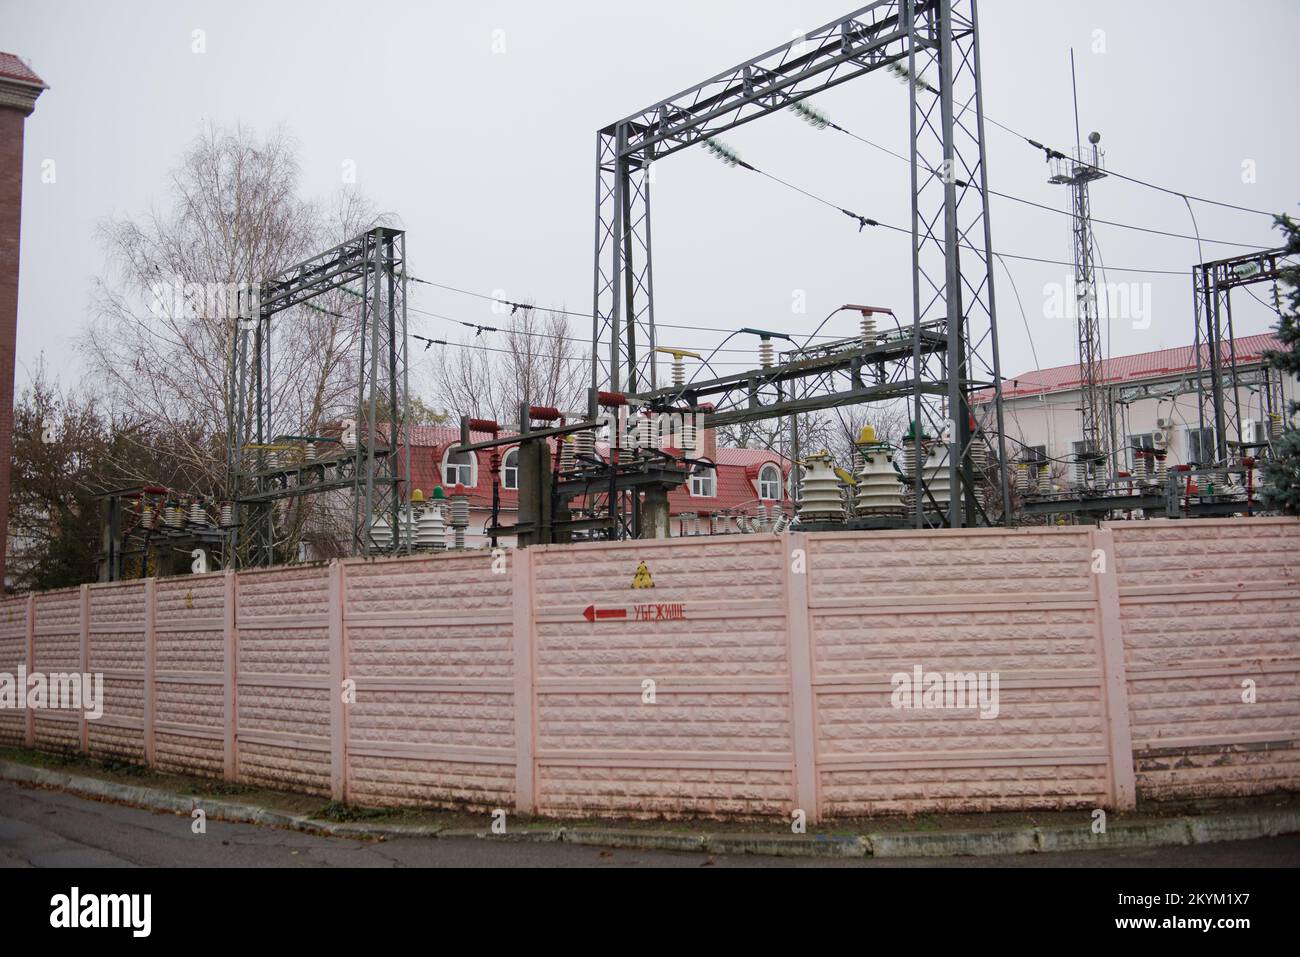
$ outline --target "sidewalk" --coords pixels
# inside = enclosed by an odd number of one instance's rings
[[[572,844],[732,854],[857,857],[981,856],[1093,849],[1153,847],[1254,839],[1300,832],[1300,795],[1284,794],[1220,801],[1148,806],[1127,814],[1110,813],[1104,833],[1094,833],[1091,810],[941,815],[840,820],[808,828],[807,834],[792,834],[789,826],[775,821],[708,821],[564,820],[506,814],[504,834],[492,833],[492,817],[488,813],[429,809],[367,809],[340,805],[317,797],[156,772],[136,766],[18,749],[0,749],[0,778],[27,786],[54,788],[95,799],[186,815],[201,807],[210,819],[272,826],[353,839],[472,837],[497,841],[563,842]]]

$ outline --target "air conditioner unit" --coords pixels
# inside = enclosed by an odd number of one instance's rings
[[[1241,440],[1242,445],[1264,445],[1268,443],[1268,431],[1267,424],[1262,420],[1248,419],[1243,422]]]
[[[1173,420],[1168,418],[1157,418],[1156,423],[1156,428],[1163,431],[1170,429],[1173,425]]]

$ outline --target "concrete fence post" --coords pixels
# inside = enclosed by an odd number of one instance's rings
[[[521,814],[533,814],[537,807],[536,792],[534,692],[534,600],[533,549],[517,549],[511,553],[513,625],[512,629],[514,677],[513,695],[516,754],[515,782],[516,811]]]
[[[345,566],[336,558],[328,567],[329,696],[331,753],[330,768],[331,796],[333,800],[343,802],[347,801],[347,741],[348,737],[346,707],[343,698],[343,683],[347,675],[347,656],[345,626]]]
[[[30,676],[36,669],[35,654],[35,594],[29,593],[26,600],[26,670]],[[27,708],[25,712],[25,719],[24,738],[26,746],[30,748],[35,746],[35,714],[33,709]]]
[[[1115,808],[1124,810],[1136,807],[1136,784],[1128,701],[1127,680],[1113,532],[1105,527],[1090,531],[1093,559],[1094,592],[1097,600],[1104,716],[1106,720],[1111,790],[1110,796]]]
[[[236,608],[237,602],[237,577],[234,569],[226,569],[223,574],[224,692],[224,725],[223,776],[226,781],[238,781],[237,727],[238,629]]]
[[[79,670],[82,676],[90,674],[90,585],[82,584],[79,590],[79,617],[80,621],[79,638]],[[85,711],[83,707],[78,714],[80,750],[84,753],[89,752],[88,730],[89,726]]]
[[[157,578],[149,578],[145,580],[144,603],[144,665],[143,710],[143,745],[146,765],[151,768],[156,766],[156,734],[155,730],[156,710],[156,632]]]
[[[787,602],[787,624],[791,694],[795,808],[805,812],[807,822],[814,823],[821,819],[818,783],[815,708],[812,666],[812,649],[809,600],[808,533],[793,533],[783,537],[783,579]]]

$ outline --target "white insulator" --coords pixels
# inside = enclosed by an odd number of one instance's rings
[[[305,448],[305,460],[308,462],[314,462],[317,458],[317,447],[315,442],[307,442]]]
[[[681,450],[684,454],[690,455],[698,452],[698,437],[694,415],[685,415],[683,418],[680,438]]]
[[[401,546],[405,548],[413,545],[415,537],[416,513],[413,507],[409,505],[399,513],[400,536],[399,541]]]
[[[583,431],[574,434],[573,439],[574,454],[575,462],[581,457],[589,459],[595,456],[596,438],[594,431]],[[589,467],[589,461],[580,463],[585,467]]]
[[[833,468],[833,462],[829,454],[808,456],[807,464],[800,487],[801,491],[798,512],[801,522],[843,522],[845,518],[844,502],[840,488],[840,481]]]
[[[969,458],[975,482],[980,483],[986,481],[989,471],[990,460],[989,447],[977,436],[972,442],[969,453]]]
[[[949,470],[949,445],[937,443],[926,449],[927,457],[924,479],[929,494],[921,497],[927,509],[935,507],[930,503],[931,497],[941,511],[946,510],[951,496],[951,482]]]
[[[1270,433],[1271,441],[1275,442],[1281,439],[1284,431],[1283,416],[1276,414],[1270,414]]]
[[[692,535],[697,536],[701,535],[701,516],[697,513],[692,513],[691,518],[691,523]]]
[[[453,530],[454,546],[455,550],[464,550],[466,543],[466,530],[469,520],[469,502],[467,496],[459,495],[451,498],[450,513],[450,524]]]
[[[716,524],[714,534],[724,535],[730,533],[729,524],[729,517],[725,514],[720,514],[716,516]]]
[[[234,514],[233,503],[227,502],[222,502],[220,508],[220,522],[222,526],[231,526],[234,522]]]
[[[855,476],[857,483],[854,496],[854,505],[858,515],[899,515],[903,509],[902,493],[898,475],[893,465],[893,455],[889,447],[883,444],[861,446],[859,451],[862,462]]]
[[[392,543],[392,531],[388,522],[382,515],[376,515],[372,521],[370,531],[370,539],[375,549],[383,551],[389,549]]]
[[[910,441],[906,441],[899,451],[899,466],[904,480],[908,482],[914,482],[916,475],[916,446]]]
[[[648,416],[641,416],[637,423],[635,434],[636,440],[636,447],[640,449],[650,449],[658,447],[658,431],[652,418]]]
[[[765,503],[760,502],[757,506],[757,522],[759,531],[767,531],[769,526],[768,510]]]
[[[265,466],[266,470],[273,470],[279,467],[279,459],[278,454],[274,451],[268,451],[265,458]]]
[[[1021,462],[1016,464],[1016,489],[1021,494],[1026,494],[1029,490],[1029,467],[1028,463]]]
[[[152,505],[147,503],[142,503],[140,515],[140,526],[144,529],[152,529],[155,518],[155,510]]]
[[[759,349],[760,366],[765,369],[771,368],[774,364],[774,346],[770,339],[761,339]]]
[[[435,504],[430,504],[418,513],[416,524],[415,547],[422,550],[439,550],[445,548],[445,531],[440,507]]]
[[[683,361],[680,357],[674,357],[671,373],[672,379],[672,385],[676,387],[684,386],[686,382],[686,373]]]
[[[184,512],[176,503],[169,503],[167,507],[166,516],[166,524],[171,527],[175,527],[179,528],[183,523]]]
[[[200,500],[196,499],[190,504],[189,517],[189,522],[194,525],[208,525],[206,512]]]
[[[778,514],[773,529],[774,533],[781,534],[787,531],[790,525],[790,519],[784,514]]]
[[[576,461],[575,457],[577,442],[570,437],[563,437],[560,441],[560,471],[564,473],[574,472]]]
[[[874,343],[876,340],[876,321],[874,315],[866,314],[861,318],[861,337],[868,343]]]

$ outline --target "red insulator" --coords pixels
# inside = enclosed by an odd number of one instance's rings
[[[605,392],[598,392],[598,403],[602,408],[611,408],[629,405],[626,395],[621,393]]]
[[[468,420],[468,424],[471,431],[475,431],[496,434],[500,432],[501,428],[499,424],[493,420],[479,419],[472,418]]]
[[[531,419],[541,421],[555,421],[561,419],[562,415],[558,409],[552,407],[536,406],[530,406],[529,413]]]

